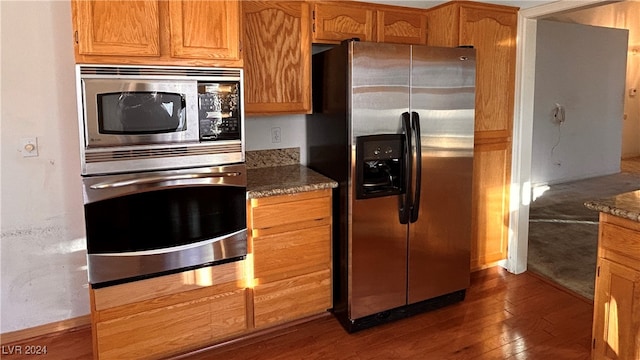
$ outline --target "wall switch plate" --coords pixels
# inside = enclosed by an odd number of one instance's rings
[[[281,131],[280,127],[275,127],[271,128],[271,139],[272,143],[280,143],[281,141]]]
[[[35,137],[30,137],[28,138],[22,138],[21,141],[20,146],[21,144],[20,150],[22,153],[23,157],[37,157],[38,155],[38,151],[37,138]]]

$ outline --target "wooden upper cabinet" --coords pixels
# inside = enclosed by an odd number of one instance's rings
[[[186,1],[169,1],[171,56],[183,58],[204,59],[226,59],[235,60],[239,59],[239,34],[238,21],[240,14],[240,7],[237,1],[201,1],[190,0]],[[228,19],[236,19],[236,21],[228,21]]]
[[[517,21],[517,12],[513,11],[500,11],[471,7],[462,7],[460,13],[460,45],[473,45],[477,50],[477,66],[485,75],[478,79],[476,86],[476,114],[482,121],[476,122],[475,132],[485,132],[488,137],[510,138],[512,133],[514,103]]]
[[[475,131],[477,139],[498,138],[509,142],[512,135],[513,111],[515,84],[516,43],[517,27],[517,8],[495,5],[480,4],[473,2],[452,2],[435,8],[428,12],[428,45],[439,46],[452,46],[471,45],[477,50],[476,113]]]
[[[311,39],[310,8],[308,3],[300,1],[242,1],[244,50],[245,114],[299,113],[309,113],[311,109]]]
[[[85,55],[112,55],[135,56],[160,56],[159,7],[158,1],[129,1],[125,2],[107,1],[74,1],[71,3],[75,6],[74,19],[76,24],[78,53]]]
[[[334,44],[347,39],[358,38],[362,41],[370,41],[390,43],[419,44],[426,44],[427,34],[427,21],[426,10],[420,9],[360,2],[340,1],[320,1],[314,2],[313,21],[313,42]]]
[[[343,40],[355,38],[359,38],[362,41],[375,41],[375,35],[374,31],[375,23],[375,10],[368,4],[355,4],[347,2],[319,2],[314,4],[313,15],[314,19],[313,40],[314,43],[338,43]]]
[[[199,66],[221,66],[242,67],[242,60],[240,42],[240,0],[175,0],[167,1],[151,0],[129,1],[87,0],[72,0],[72,13],[77,63]]]
[[[427,16],[419,10],[412,11],[396,10],[387,10],[377,10],[377,42],[390,43],[421,44],[426,44],[427,40]]]

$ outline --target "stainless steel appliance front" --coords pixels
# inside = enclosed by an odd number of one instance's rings
[[[96,287],[105,286],[192,268],[243,258],[247,251],[246,208],[246,173],[244,164],[140,173],[121,175],[83,177],[84,202],[87,242],[89,283]]]
[[[82,175],[93,175],[217,165],[244,162],[243,79],[242,69],[224,68],[203,68],[106,65],[76,65],[79,128],[80,134]]]
[[[383,44],[349,41],[333,49],[314,56],[314,86],[314,114],[307,119],[308,163],[310,167],[341,182],[334,210],[336,228],[334,295],[335,312],[348,330],[357,330],[388,318],[401,317],[420,307],[432,307],[435,302],[459,301],[469,284],[471,229],[471,198],[473,166],[475,84],[475,50],[469,49]],[[403,171],[396,178],[404,178],[404,186],[388,186],[388,193],[379,192],[374,196],[360,196],[371,183],[363,182],[360,172],[368,168],[387,169],[404,162]],[[375,158],[386,152],[393,153],[395,147],[381,143],[373,147],[375,157],[367,153],[382,134],[387,137],[402,136],[403,151],[393,162],[389,158]],[[395,177],[389,171],[389,184]],[[382,160],[389,164],[380,166]]]

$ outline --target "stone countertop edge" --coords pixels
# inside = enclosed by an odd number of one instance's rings
[[[339,183],[302,165],[286,165],[284,166],[278,166],[250,169],[247,170],[247,198],[252,199],[278,195],[294,194],[304,192],[325,189],[336,188]]]
[[[640,190],[629,192],[607,198],[589,201],[585,202],[584,205],[589,209],[613,215],[621,218],[628,219],[633,221],[640,222]]]

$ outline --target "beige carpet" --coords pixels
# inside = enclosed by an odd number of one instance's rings
[[[608,197],[626,192],[640,189],[640,158],[623,161],[622,167],[623,173],[554,185],[532,203],[530,209],[528,263],[528,270],[543,276],[589,299],[593,299],[597,249],[598,227],[598,213],[583,207],[585,201]]]

